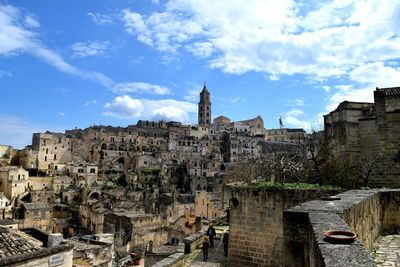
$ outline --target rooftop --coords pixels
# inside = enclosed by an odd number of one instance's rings
[[[0,227],[0,259],[11,257],[15,257],[15,256],[35,251],[40,250],[42,243],[30,237],[24,233],[20,231],[2,227]]]
[[[389,96],[400,95],[400,87],[383,88],[378,88],[377,86],[376,91],[385,95],[385,96]]]

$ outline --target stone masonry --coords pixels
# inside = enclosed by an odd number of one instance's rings
[[[288,190],[268,189],[246,188],[232,188],[230,227],[230,239],[228,253],[228,266],[282,266],[283,260],[283,210],[292,207],[308,200],[314,199],[339,192],[332,190]]]

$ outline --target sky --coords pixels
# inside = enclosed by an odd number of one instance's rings
[[[0,144],[22,148],[31,143],[32,132],[56,131],[100,125],[125,126],[135,124],[139,120],[172,120],[196,125],[198,95],[205,81],[211,94],[213,118],[223,115],[234,121],[262,116],[266,128],[278,128],[280,115],[285,127],[304,128],[309,131],[323,129],[323,115],[333,111],[341,101],[372,102],[375,87],[392,87],[400,85],[400,0],[340,0],[336,1],[248,0],[84,0],[0,1]]]

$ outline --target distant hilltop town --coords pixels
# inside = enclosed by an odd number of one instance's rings
[[[232,122],[229,118],[222,116],[216,117],[211,123],[211,101],[210,94],[205,84],[198,104],[198,125],[183,125],[179,122],[151,121],[145,121],[139,120],[136,125],[126,127],[92,126],[83,130],[79,129],[67,130],[63,133],[56,133],[50,132],[33,134],[32,145],[14,155],[9,161],[26,169],[36,169],[47,174],[55,174],[63,171],[69,164],[76,163],[95,164],[105,171],[125,171],[164,165],[170,166],[183,164],[187,165],[189,175],[212,177],[229,163],[257,157],[268,149],[272,152],[289,150],[296,144],[303,142],[307,132],[303,129],[293,129],[283,128],[266,130],[262,117],[242,121]]]

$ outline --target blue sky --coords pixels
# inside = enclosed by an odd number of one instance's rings
[[[27,1],[0,1],[0,87],[2,99],[0,107],[0,144],[8,144],[20,148],[31,143],[32,132],[45,131],[62,131],[76,127],[84,128],[93,124],[124,126],[136,123],[138,119],[175,120],[196,124],[198,94],[205,80],[211,93],[213,116],[225,115],[236,121],[262,115],[266,128],[277,128],[280,115],[286,127],[302,127],[308,130],[321,128],[322,115],[334,109],[342,101],[373,101],[374,87],[400,86],[400,0],[281,1],[265,0],[137,0],[125,1],[107,0]]]

